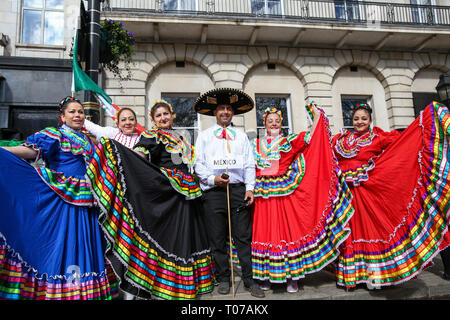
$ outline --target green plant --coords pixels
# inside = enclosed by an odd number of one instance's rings
[[[123,28],[123,23],[112,20],[105,19],[101,22],[100,33],[100,45],[99,62],[103,64],[103,67],[107,69],[113,73],[115,77],[118,77],[120,81],[125,80],[131,80],[131,66],[134,49],[135,40],[133,36],[133,33],[129,32]],[[123,75],[119,66],[119,62],[123,62],[126,73]]]

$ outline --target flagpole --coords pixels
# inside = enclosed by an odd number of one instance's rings
[[[232,242],[231,225],[230,200],[230,196],[229,183],[227,183],[227,206],[228,216],[229,238],[229,253],[230,263],[231,275],[232,289],[232,293],[233,299],[235,296],[234,273],[234,272],[232,256]],[[230,146],[227,132],[226,127],[224,127],[226,140],[227,148],[228,153],[231,153],[231,148]],[[228,171],[228,164],[226,168],[226,173],[229,178]]]

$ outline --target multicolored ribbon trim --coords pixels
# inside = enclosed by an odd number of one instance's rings
[[[34,167],[45,183],[65,201],[74,205],[91,206],[95,204],[95,199],[90,190],[90,183],[85,179],[81,179],[73,177],[67,177],[62,173],[43,167]],[[83,134],[77,134],[63,128],[59,129],[50,127],[38,132],[47,136],[60,142],[61,149],[66,152],[71,152],[75,155],[83,155],[86,163],[88,163],[92,155],[94,149],[94,145],[91,139]],[[38,152],[38,158],[41,158],[41,151],[37,145],[26,142],[21,145],[31,147]]]
[[[189,166],[193,165],[195,158],[195,150],[194,146],[189,143],[184,136],[178,134],[173,130],[166,130],[158,129],[156,130],[147,130],[141,133],[141,136],[148,138],[154,138],[157,143],[163,143],[167,152],[172,153],[176,153],[181,154],[182,161]],[[148,151],[142,148],[136,148],[136,149],[145,153],[148,153]]]
[[[71,152],[75,155],[84,155],[86,163],[88,163],[94,151],[95,146],[91,139],[87,136],[81,133],[78,134],[62,128],[59,129],[50,127],[44,129],[36,134],[43,134],[60,142],[61,149],[66,152]]]
[[[160,168],[161,172],[169,179],[173,188],[178,192],[184,195],[188,200],[196,198],[202,195],[200,187],[198,183],[193,176],[184,173],[176,169]]]
[[[261,139],[254,139],[251,141],[251,145],[256,164],[258,168],[263,169],[271,166],[271,161],[279,160],[281,156],[279,152],[289,152],[292,148],[290,142],[299,136],[294,133],[287,136],[288,137],[280,136],[276,137],[272,139],[266,137]]]
[[[371,129],[366,133],[359,135],[355,134],[348,130],[343,128],[341,132],[341,135],[336,142],[335,151],[343,157],[346,158],[351,158],[355,157],[358,153],[360,149],[360,147],[364,147],[369,145],[372,143],[373,139],[376,135]]]
[[[288,168],[284,174],[277,176],[265,176],[263,175],[256,177],[255,181],[254,194],[255,197],[261,197],[266,198],[276,196],[285,196],[293,192],[298,186],[302,180],[305,173],[305,162],[304,157],[302,153],[300,153],[293,162]]]
[[[419,160],[421,171],[421,183],[418,184],[408,209],[419,208],[408,214],[409,218],[395,229],[395,236],[386,243],[381,243],[374,241],[366,241],[363,248],[355,241],[349,251],[340,256],[336,272],[338,285],[349,287],[353,287],[360,283],[366,283],[373,286],[383,286],[399,284],[415,277],[421,271],[428,266],[439,251],[439,247],[448,228],[450,212],[450,200],[449,154],[450,114],[446,106],[433,102],[422,111],[420,116],[424,145]]]
[[[80,179],[73,177],[65,177],[63,173],[54,171],[44,167],[36,167],[36,169],[41,178],[47,183],[47,185],[65,201],[72,204],[77,205],[91,206],[95,204],[95,199],[90,189],[90,183],[85,179]]]
[[[338,247],[349,235],[350,231],[347,226],[348,222],[354,213],[354,209],[351,203],[352,196],[349,188],[337,165],[337,159],[334,158],[332,172],[335,173],[330,191],[329,205],[324,209],[323,218],[315,233],[308,235],[303,238],[290,242],[282,241],[279,246],[275,246],[269,243],[252,243],[252,258],[253,278],[261,280],[269,280],[272,282],[286,282],[288,278],[295,279],[303,278],[307,274],[316,272],[320,270],[336,259],[339,254]],[[328,120],[322,109],[318,108],[322,113],[322,117],[326,124],[330,145],[331,143],[331,132],[328,125]],[[310,103],[306,108],[312,120],[313,117],[311,111],[312,106]]]
[[[76,280],[67,278],[64,274],[58,277],[38,277],[35,271],[25,264],[14,251],[9,249],[4,239],[0,235],[0,264],[3,268],[0,271],[0,299],[17,300],[111,300],[113,296],[118,295],[118,287],[116,282],[110,283],[111,279],[116,279],[110,268],[99,274],[80,275]]]
[[[367,164],[363,164],[360,166],[354,169],[349,169],[342,172],[343,175],[347,183],[353,183],[354,186],[359,186],[361,182],[368,181],[369,179],[369,171],[375,168],[375,162],[371,159],[370,159]]]
[[[207,253],[196,255],[191,263],[175,262],[166,258],[167,254],[161,251],[160,246],[151,239],[140,229],[133,216],[131,207],[124,199],[126,186],[123,185],[120,171],[117,165],[118,161],[113,153],[111,141],[106,138],[102,138],[97,148],[87,173],[91,181],[92,187],[102,210],[100,219],[103,229],[113,248],[111,248],[125,266],[127,270],[126,277],[133,285],[142,289],[161,299],[176,300],[195,299],[198,294],[209,292],[213,289],[211,274],[212,257]]]

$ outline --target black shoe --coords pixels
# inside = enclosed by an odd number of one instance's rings
[[[218,289],[218,293],[223,295],[231,293],[230,292],[230,286],[229,282],[222,282],[220,283],[219,284]]]
[[[443,273],[442,278],[448,281],[450,281],[450,275],[449,275],[445,273]]]
[[[254,283],[253,283],[249,286],[244,285],[244,288],[248,291],[250,291],[251,295],[258,298],[264,298],[265,296],[265,295],[264,291],[260,288],[258,284]]]

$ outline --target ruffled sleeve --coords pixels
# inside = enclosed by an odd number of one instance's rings
[[[305,131],[298,134],[292,133],[294,134],[289,134],[286,138],[290,144],[292,148],[292,150],[296,153],[304,151],[305,148],[309,145],[311,136],[310,133]]]
[[[374,133],[375,133],[379,136],[380,140],[380,146],[383,150],[387,148],[387,147],[398,139],[401,134],[402,133],[396,130],[395,130],[388,132],[384,131],[380,128],[376,127],[374,127]]]
[[[150,130],[149,130],[142,132],[137,143],[135,144],[134,149],[135,150],[139,151],[149,156],[149,160],[155,157],[160,151],[156,150],[160,147],[156,139],[157,137],[155,132]]]
[[[46,161],[59,151],[59,140],[53,138],[46,134],[48,130],[44,128],[44,130],[38,132],[28,137],[23,145],[32,148],[38,152],[36,160],[42,159]]]

